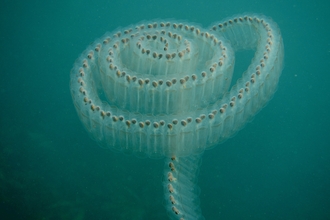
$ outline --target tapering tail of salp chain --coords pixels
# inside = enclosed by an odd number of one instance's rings
[[[198,155],[190,155],[192,156],[178,158],[174,156],[165,160],[164,179],[165,206],[167,210],[170,219],[185,220],[203,220],[204,218],[201,212],[199,196],[200,192],[200,189],[197,184],[199,171],[199,168],[201,164],[201,158],[202,154]]]

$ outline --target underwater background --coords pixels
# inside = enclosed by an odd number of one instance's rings
[[[17,1],[2,0],[0,11],[0,68],[0,219],[32,219],[36,220],[61,219],[128,219],[132,220],[147,219],[168,219],[163,204],[163,160],[141,159],[101,148],[90,138],[79,120],[73,105],[69,88],[70,71],[74,62],[90,43],[107,32],[145,20],[171,18],[197,23],[204,27],[228,17],[246,12],[266,15],[272,18],[280,27],[285,47],[285,64],[275,96],[255,117],[253,121],[224,143],[204,153],[199,179],[201,206],[205,219],[330,219],[330,94],[329,90],[330,74],[330,18],[329,13],[330,1],[322,0],[308,1],[297,0],[259,1],[227,0],[221,1],[155,0],[133,1],[129,0],[113,1],[97,0]],[[236,72],[242,73],[252,58],[251,52],[237,54]]]

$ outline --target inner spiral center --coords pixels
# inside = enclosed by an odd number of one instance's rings
[[[143,32],[139,32],[133,35],[129,38],[122,38],[120,42],[115,43],[110,55],[113,55],[113,63],[123,71],[127,72],[140,77],[151,77],[149,76],[162,77],[164,80],[170,77],[177,76],[192,75],[206,70],[210,68],[212,64],[217,63],[219,58],[221,57],[221,48],[216,46],[218,40],[215,36],[203,33],[199,35],[199,29],[192,28],[192,31],[187,25],[187,29],[172,30],[169,28],[165,29],[159,28],[148,29]]]
[[[230,46],[222,41],[220,36],[215,33],[211,34],[194,26],[179,24],[165,25],[153,23],[147,26],[137,26],[135,29],[117,33],[103,41],[102,49],[99,54],[95,54],[94,59],[98,59],[98,65],[94,67],[99,69],[101,80],[95,78],[96,85],[105,96],[109,104],[128,111],[154,115],[167,114],[182,114],[200,109],[216,102],[228,90],[231,80],[234,63],[233,51]]]

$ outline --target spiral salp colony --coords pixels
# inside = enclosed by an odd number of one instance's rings
[[[92,137],[102,146],[127,153],[132,153],[138,156],[155,158],[176,156],[180,157],[199,153],[212,146],[225,140],[239,129],[265,105],[274,92],[282,69],[283,55],[283,45],[281,36],[275,23],[265,17],[251,16],[239,16],[227,19],[206,29],[191,24],[172,21],[154,21],[136,25],[106,34],[91,45],[76,62],[71,72],[71,92],[78,115]],[[255,55],[247,70],[232,88],[230,88],[235,59],[233,52],[240,49],[256,49]]]

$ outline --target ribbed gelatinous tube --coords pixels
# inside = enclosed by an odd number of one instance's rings
[[[70,87],[74,104],[80,118],[89,134],[103,147],[143,157],[158,158],[164,157],[177,159],[174,164],[184,167],[179,161],[200,161],[199,155],[206,149],[223,142],[237,131],[263,107],[275,92],[283,66],[284,49],[280,30],[274,22],[263,16],[243,15],[230,18],[215,24],[206,29],[192,24],[173,21],[153,21],[131,26],[106,34],[86,49],[75,63],[71,73]],[[230,88],[235,60],[235,51],[244,49],[256,50],[251,63],[234,86]],[[175,198],[182,202],[179,208],[174,203],[170,209],[178,219],[193,219],[188,212],[198,210],[195,214],[202,218],[199,209],[179,210],[187,206],[182,204],[190,200],[183,198]],[[175,181],[185,181],[190,172],[195,175],[197,173],[193,168],[184,173],[184,177],[174,177]],[[169,194],[165,199],[186,196],[178,194],[173,195]],[[177,182],[171,186],[183,187],[184,183]],[[165,176],[169,173],[165,170]],[[168,180],[164,180],[167,186]]]

